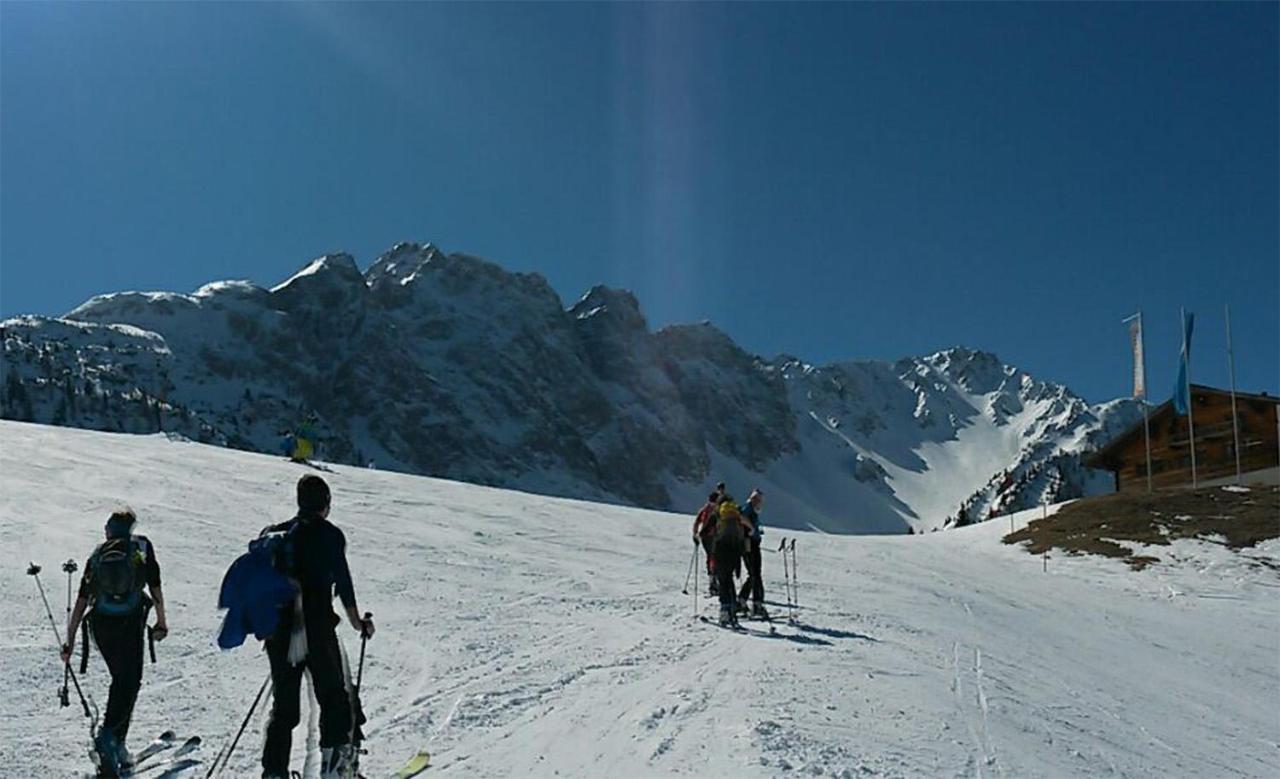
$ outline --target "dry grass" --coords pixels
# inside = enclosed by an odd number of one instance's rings
[[[1058,513],[1043,520],[1032,521],[1027,527],[1004,537],[1004,543],[1025,543],[1028,552],[1039,555],[1055,547],[1070,554],[1093,554],[1122,559],[1137,571],[1160,559],[1137,554],[1123,542],[1151,545],[1168,545],[1172,539],[1197,538],[1219,542],[1233,550],[1251,547],[1266,539],[1280,537],[1280,487],[1255,487],[1245,493],[1213,488],[1194,490],[1174,489],[1157,491],[1152,494],[1116,494],[1080,500],[1062,508]]]

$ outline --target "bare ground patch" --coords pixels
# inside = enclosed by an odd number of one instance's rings
[[[1039,555],[1054,547],[1071,554],[1092,554],[1121,559],[1137,571],[1160,560],[1156,557],[1135,554],[1124,542],[1148,545],[1168,545],[1172,539],[1194,538],[1222,544],[1235,551],[1255,546],[1262,541],[1280,536],[1280,487],[1253,487],[1246,493],[1218,487],[1195,490],[1174,489],[1138,494],[1125,493],[1083,499],[1064,507],[1052,517],[1030,522],[1027,527],[1005,536],[1004,543],[1023,543],[1028,552]],[[1278,562],[1259,556],[1250,556],[1258,565],[1275,569]]]

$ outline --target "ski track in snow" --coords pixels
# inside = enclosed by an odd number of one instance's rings
[[[700,623],[680,589],[689,560],[688,518],[334,465],[334,519],[347,535],[361,608],[373,611],[379,629],[365,660],[366,774],[382,776],[425,745],[433,754],[432,776],[776,776],[794,774],[847,777],[1280,776],[1275,572],[1257,571],[1228,578],[1187,567],[1135,573],[1112,561],[1055,557],[1045,575],[1040,559],[999,543],[1000,523],[916,537],[840,537],[773,531],[797,538],[805,602],[793,625],[775,605],[775,636],[750,621],[745,636]],[[126,501],[136,509],[163,567],[172,636],[157,647],[159,664],[148,664],[132,732],[138,746],[165,727],[206,739],[197,756],[209,762],[238,725],[268,667],[255,642],[225,655],[211,645],[220,618],[213,608],[222,572],[261,527],[289,516],[298,468],[278,459],[164,440],[0,422],[0,529],[6,537],[0,575],[14,619],[0,634],[1,674],[11,694],[0,713],[6,776],[73,775],[84,770],[85,727],[78,708],[58,709],[54,693],[62,681],[47,620],[24,566],[35,559],[59,623],[65,614],[63,559],[85,560],[111,507]],[[266,706],[255,716],[229,766],[233,776],[255,776]],[[770,602],[784,599],[780,559],[767,553],[764,563]],[[106,697],[106,671],[95,653],[84,683],[102,706]],[[294,741],[294,769],[304,770],[309,717],[305,711]],[[358,660],[359,640],[343,626],[349,663]],[[699,612],[714,617],[717,604],[699,594]],[[1274,543],[1249,552],[1276,557]]]

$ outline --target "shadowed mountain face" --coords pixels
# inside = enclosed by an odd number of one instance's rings
[[[597,286],[567,309],[542,276],[509,272],[486,261],[426,245],[399,244],[362,273],[348,254],[323,256],[269,291],[241,281],[209,284],[190,295],[133,292],[96,296],[61,318],[21,317],[5,321],[0,407],[5,418],[136,433],[163,432],[244,449],[280,452],[283,433],[314,411],[320,458],[551,494],[693,512],[712,483],[725,478],[736,493],[758,486],[766,491],[768,524],[843,532],[897,532],[938,527],[965,501],[969,518],[1098,490],[1079,464],[1079,452],[1121,429],[1141,412],[1124,400],[1093,408],[1061,386],[1035,380],[987,353],[956,348],[918,359],[811,366],[793,358],[765,359],[746,353],[712,324],[682,325],[651,332],[632,293]]]

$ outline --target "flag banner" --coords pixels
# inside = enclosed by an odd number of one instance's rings
[[[1134,359],[1133,394],[1133,399],[1146,399],[1144,376],[1145,376],[1141,317],[1139,315],[1132,318],[1130,328],[1131,342]]]
[[[1177,380],[1173,397],[1174,406],[1176,411],[1179,415],[1186,415],[1190,406],[1190,400],[1188,380],[1188,368],[1190,348],[1194,322],[1194,314],[1188,312],[1184,314],[1183,327],[1183,338]]]

